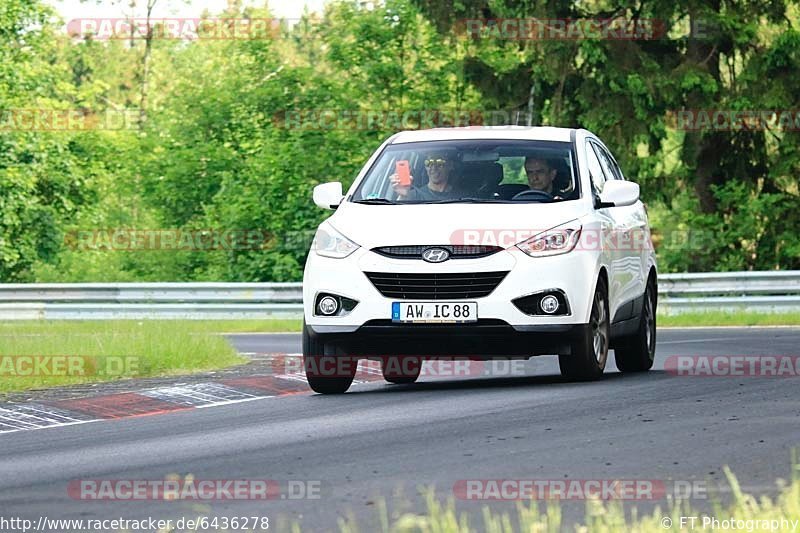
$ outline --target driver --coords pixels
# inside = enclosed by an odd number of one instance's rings
[[[553,183],[557,173],[557,169],[553,168],[548,160],[534,157],[526,157],[524,166],[530,188],[533,190],[538,190],[543,191],[554,196]]]
[[[454,190],[451,178],[455,164],[452,156],[444,152],[431,152],[424,161],[429,180],[425,187],[413,187],[414,176],[411,176],[412,186],[401,186],[399,177],[395,174],[391,176],[390,181],[392,188],[397,195],[397,200],[408,201],[427,201],[450,200],[458,198],[459,194]]]

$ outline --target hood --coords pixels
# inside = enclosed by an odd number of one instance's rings
[[[417,204],[395,205],[366,205],[344,202],[328,220],[333,227],[349,239],[365,248],[398,245],[492,244],[497,244],[507,247],[523,240],[527,237],[581,217],[586,213],[587,205],[579,200],[547,204],[535,203],[505,204]]]

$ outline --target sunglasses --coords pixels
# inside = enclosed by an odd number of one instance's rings
[[[447,160],[441,158],[438,158],[434,159],[426,159],[423,163],[427,166],[444,166],[447,162]]]

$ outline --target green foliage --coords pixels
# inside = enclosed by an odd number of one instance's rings
[[[785,195],[752,190],[749,185],[741,182],[730,182],[714,188],[720,211],[712,214],[700,213],[696,198],[685,192],[677,196],[670,210],[660,211],[653,217],[664,236],[662,244],[658,249],[662,269],[677,272],[704,271],[772,270],[795,264],[800,253],[800,247],[793,229],[798,225],[797,204]]]
[[[371,124],[344,116],[424,110],[499,110],[528,112],[535,123],[589,128],[606,140],[628,176],[640,183],[651,214],[662,271],[800,268],[798,197],[800,169],[798,132],[777,129],[742,131],[678,131],[672,119],[680,109],[800,109],[800,34],[792,21],[798,13],[798,3],[734,1],[697,3],[690,8],[662,0],[640,3],[466,2],[443,0],[388,0],[368,9],[355,0],[330,2],[322,16],[308,16],[295,25],[253,40],[153,40],[145,122],[120,131],[24,131],[0,127],[0,278],[4,281],[85,281],[182,280],[283,281],[300,279],[307,250],[317,224],[327,215],[309,201],[314,185],[335,179],[349,185],[372,151],[389,135],[412,124],[381,120]],[[110,110],[139,110],[144,42],[66,38],[41,0],[6,0],[0,4],[0,109],[77,109],[96,117]],[[667,35],[647,40],[517,40],[464,33],[464,17],[637,18],[664,21]],[[70,232],[116,228],[212,231],[259,230],[269,237],[261,248],[225,250],[89,251],[74,248]],[[270,17],[263,9],[230,7],[223,17]],[[689,36],[689,23],[700,20],[709,28],[706,36]],[[334,122],[320,121],[323,110]]]
[[[49,22],[50,10],[38,3],[32,3],[27,0],[8,0],[0,6],[0,131],[0,280],[31,280],[30,268],[36,260],[53,260],[59,249],[59,232],[61,225],[70,220],[81,206],[97,201],[91,177],[91,158],[82,157],[83,141],[71,135],[57,135],[47,132],[34,132],[17,129],[22,111],[40,108],[65,109],[65,100],[72,96],[65,64],[50,60],[59,53],[59,40]]]

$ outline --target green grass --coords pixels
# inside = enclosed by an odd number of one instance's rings
[[[114,321],[13,321],[0,323],[0,393],[72,384],[140,377],[177,375],[218,369],[246,362],[222,336],[212,333],[225,330],[224,323],[215,322],[118,320]],[[79,366],[66,369],[48,368],[33,369],[25,358],[18,356],[72,356],[71,361],[78,361]],[[230,324],[233,331],[250,331],[258,325],[266,327],[264,322]]]
[[[670,316],[659,314],[658,319],[658,325],[667,327],[738,326],[774,326],[778,325],[795,326],[800,325],[800,313],[768,313],[746,312],[694,312]]]
[[[704,517],[716,518],[722,527],[714,527],[714,531],[771,531],[757,526],[758,522],[748,522],[755,528],[747,529],[748,521],[787,519],[790,524],[800,520],[800,470],[794,466],[791,483],[782,482],[782,487],[775,500],[768,497],[757,498],[743,493],[734,475],[724,467],[733,499],[726,505],[712,499],[712,513],[707,514],[696,511],[686,502],[669,501],[665,512],[658,507],[650,514],[629,513],[627,517],[621,502],[587,501],[585,523],[569,529],[562,522],[562,514],[558,502],[546,502],[541,510],[539,502],[518,503],[516,513],[495,513],[487,506],[482,507],[482,520],[471,523],[468,514],[456,512],[453,498],[443,501],[436,499],[432,490],[426,490],[425,497],[427,510],[425,514],[406,513],[392,522],[389,518],[385,502],[378,502],[377,508],[381,525],[380,530],[386,533],[464,533],[480,531],[490,533],[509,533],[518,531],[554,533],[565,530],[581,532],[615,532],[630,531],[644,533],[693,530],[685,524],[680,528],[681,517],[698,517],[693,531],[712,531],[711,525],[702,527]],[[347,519],[339,519],[341,533],[355,533],[361,531],[352,515]],[[746,521],[726,527],[723,521],[729,519]]]
[[[302,319],[268,319],[266,320],[229,320],[207,321],[190,321],[182,322],[195,331],[214,331],[220,333],[260,333],[289,332],[300,333],[302,326]]]

